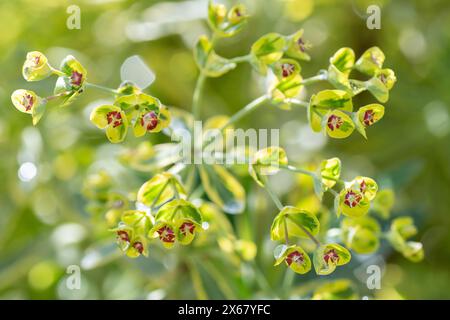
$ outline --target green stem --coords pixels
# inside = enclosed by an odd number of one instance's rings
[[[304,85],[308,85],[313,84],[318,82],[327,80],[328,76],[328,75],[327,71],[323,70],[323,71],[318,74],[318,75],[308,78],[302,80],[301,84]]]
[[[296,99],[288,99],[287,102],[291,104],[307,108],[309,105],[309,103],[305,101],[303,101]]]
[[[197,80],[193,96],[192,108],[192,112],[194,116],[195,119],[198,119],[200,116],[200,99],[204,86],[205,81],[206,79],[206,75],[201,71],[200,70],[200,74]]]
[[[269,195],[272,200],[276,206],[279,211],[282,211],[284,207],[282,203],[278,197],[266,183],[264,188]]]
[[[86,87],[94,88],[100,90],[110,93],[114,94],[118,94],[117,90],[100,85],[95,84],[87,82],[85,82]]]
[[[308,175],[315,178],[316,176],[316,174],[314,172],[307,170],[295,167],[291,165],[280,165],[279,167],[282,169],[288,170],[294,172],[303,174]]]
[[[250,61],[251,56],[249,53],[248,55],[242,56],[237,57],[229,59],[229,62],[235,63],[239,63],[248,62]]]
[[[273,192],[267,184],[266,183],[265,188],[265,189],[268,193],[275,204],[280,211],[284,208],[280,200]],[[315,246],[320,246],[321,244],[319,240],[314,236],[305,228],[301,225],[298,226],[302,229],[302,231],[317,245]],[[286,244],[288,244],[287,226],[285,224],[285,236]]]
[[[67,76],[66,74],[59,70],[52,68],[51,69],[52,73],[58,76]]]

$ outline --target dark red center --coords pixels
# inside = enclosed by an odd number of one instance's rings
[[[25,94],[23,97],[22,104],[25,108],[26,111],[30,111],[32,107],[34,102],[34,98],[33,96],[29,94]]]
[[[328,119],[327,124],[328,128],[333,131],[340,128],[344,122],[341,117],[335,115],[331,115]]]
[[[161,241],[169,243],[173,243],[175,240],[175,235],[173,231],[170,227],[166,226],[162,227],[157,231],[157,232]]]
[[[133,242],[133,247],[141,254],[143,253],[144,247],[142,243],[140,242],[135,242],[134,244]]]
[[[375,112],[374,114],[373,110],[367,110],[364,114],[364,116],[363,121],[366,126],[370,126],[371,125],[375,122]]]
[[[297,40],[297,44],[299,48],[302,52],[306,52],[304,51],[306,50],[305,43],[302,38],[300,38]]]
[[[126,242],[130,242],[128,233],[126,231],[120,230],[118,232],[117,230],[117,235],[119,240],[122,241]]]
[[[155,129],[158,124],[158,118],[155,112],[151,111],[152,112],[145,113],[141,118],[141,125],[148,131]]]
[[[288,255],[285,260],[286,262],[289,266],[293,263],[300,265],[303,263],[304,259],[304,255],[301,253],[297,251],[294,251]]]
[[[188,233],[193,234],[194,234],[195,229],[195,225],[192,223],[188,222],[184,222],[180,227],[180,231],[183,235],[187,235]]]
[[[324,261],[327,263],[331,260],[332,263],[337,263],[339,259],[339,257],[335,250],[336,249],[331,249],[325,253],[323,257]]]
[[[362,195],[351,190],[352,191],[348,191],[345,196],[344,203],[345,204],[351,208],[357,206],[362,199]]]
[[[107,114],[107,121],[110,126],[112,124],[114,128],[123,124],[123,121],[121,113],[118,111],[112,111]]]
[[[71,84],[75,86],[80,86],[82,82],[83,76],[82,74],[76,71],[73,71],[70,78],[71,80]]]
[[[287,77],[291,75],[295,70],[295,66],[293,64],[285,63],[281,65],[282,72],[282,76],[285,77]]]

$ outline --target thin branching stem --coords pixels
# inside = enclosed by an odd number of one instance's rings
[[[114,94],[118,94],[118,91],[114,89],[110,88],[104,86],[91,83],[87,82],[85,82],[86,87],[94,88],[100,90],[110,93]]]

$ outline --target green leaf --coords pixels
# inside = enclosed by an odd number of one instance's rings
[[[220,56],[215,53],[209,40],[206,36],[201,36],[198,41],[194,49],[194,55],[196,59],[197,64],[202,73],[203,73],[209,77],[219,77],[228,72],[236,67],[236,63],[234,63],[227,59]]]
[[[38,121],[39,122],[46,110],[46,100],[40,99],[37,103],[32,109],[32,121],[33,125],[37,125]]]
[[[318,275],[327,275],[331,274],[335,270],[337,266],[341,266],[347,264],[351,259],[351,255],[349,251],[345,248],[340,245],[336,244],[325,244],[327,245],[322,245],[314,251],[313,260],[315,270]]]
[[[355,64],[355,68],[359,71],[363,73],[371,76],[375,75],[377,71],[381,69],[385,60],[385,56],[383,52],[377,47],[372,47],[365,51]]]
[[[310,60],[310,56],[306,53],[306,50],[310,48],[310,44],[305,41],[304,42],[303,35],[304,31],[305,30],[301,29],[295,33],[287,38],[287,46],[286,55],[293,58],[301,60],[308,61]]]
[[[357,253],[362,254],[369,254],[377,251],[379,244],[379,240],[380,226],[376,220],[367,216],[362,217],[354,219],[346,218],[342,220],[341,224],[342,234],[341,232],[342,239],[345,244],[348,248],[353,250]]]
[[[176,224],[180,221],[188,220],[193,222],[197,224],[197,225],[201,225],[202,221],[201,215],[198,209],[191,203],[186,200],[182,199],[176,199],[169,202],[162,207],[158,212],[155,217],[156,222],[164,222]]]
[[[138,192],[137,197],[137,201],[141,202],[147,206],[152,207],[160,206],[168,201],[177,197],[186,197],[186,193],[183,187],[176,177],[172,174],[168,172],[164,172],[154,176],[148,181],[141,186]]]
[[[345,47],[340,49],[330,58],[330,64],[336,67],[336,69],[340,71],[341,73],[347,77],[348,77],[354,65],[355,61],[355,55],[354,51],[350,48]]]
[[[322,125],[323,119],[327,112],[331,110],[336,110],[336,109],[349,112],[353,112],[353,106],[351,97],[349,93],[345,91],[341,90],[323,90],[312,96],[308,108],[308,120],[313,131],[318,132],[322,131]]]
[[[285,38],[279,34],[275,33],[270,33],[263,36],[254,43],[251,48],[252,62],[257,71],[264,75],[267,73],[267,66],[272,64],[276,62],[281,59],[283,55],[286,42]]]
[[[276,216],[272,224],[271,229],[271,239],[274,241],[285,240],[285,228],[284,224],[286,223],[287,228],[289,237],[309,238],[309,235],[303,230],[307,230],[313,236],[318,234],[320,227],[319,221],[315,215],[305,210],[302,210],[291,206],[287,206]]]
[[[224,211],[231,214],[237,214],[243,212],[245,205],[245,191],[237,179],[223,167],[218,165],[204,165],[200,167],[200,176],[204,189],[210,200],[217,204]]]
[[[322,183],[321,179],[314,177],[313,179],[313,183],[314,191],[316,195],[319,199],[320,200],[322,200],[324,191],[324,187]]]
[[[388,89],[382,81],[377,77],[374,77],[366,81],[366,85],[367,89],[376,99],[382,103],[388,102],[389,98],[389,91]]]
[[[357,131],[366,139],[367,139],[367,136],[365,128],[366,128],[364,124],[360,120],[359,114],[357,113],[352,113],[352,114],[351,118],[354,124]]]
[[[341,170],[341,163],[340,159],[335,157],[336,158],[332,158],[325,160],[322,161],[320,167],[320,174],[322,178],[321,182],[325,187],[326,188],[332,188],[336,183],[338,179],[339,181]]]

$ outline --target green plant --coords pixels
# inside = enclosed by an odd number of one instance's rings
[[[394,70],[383,68],[385,57],[380,48],[374,47],[364,52],[357,61],[352,48],[340,48],[330,59],[328,68],[309,78],[302,78],[300,61],[309,61],[308,42],[303,38],[303,29],[287,37],[273,32],[263,36],[253,44],[248,55],[232,58],[221,57],[215,50],[215,44],[222,39],[236,35],[247,22],[248,16],[242,4],[228,10],[222,5],[209,2],[208,21],[213,32],[212,37],[201,36],[195,47],[194,56],[200,72],[193,95],[192,114],[165,106],[156,98],[145,93],[133,83],[124,82],[115,90],[87,82],[87,70],[72,55],[63,60],[59,69],[53,68],[41,52],[29,52],[23,68],[23,75],[27,81],[37,81],[56,75],[57,79],[53,95],[43,98],[28,90],[16,90],[12,95],[12,102],[19,111],[30,114],[36,126],[51,103],[68,106],[88,88],[97,88],[115,96],[114,104],[96,107],[89,118],[96,127],[105,130],[107,138],[113,143],[124,142],[130,126],[136,137],[162,132],[172,137],[176,130],[174,122],[192,133],[194,120],[201,119],[201,98],[205,81],[210,77],[219,77],[233,70],[241,63],[250,63],[256,72],[271,80],[266,92],[252,101],[231,117],[218,116],[207,120],[205,127],[223,132],[232,127],[238,120],[265,105],[286,110],[297,107],[305,108],[311,129],[316,132],[323,131],[330,137],[340,139],[348,137],[355,129],[367,139],[366,130],[384,117],[385,109],[383,105],[375,103],[360,107],[354,112],[353,97],[366,91],[370,92],[379,103],[386,103],[396,80]],[[381,237],[385,238],[408,259],[418,262],[423,256],[422,244],[407,240],[417,232],[410,218],[398,218],[393,221],[390,230],[383,233],[378,222],[369,212],[388,218],[394,199],[392,190],[378,190],[377,183],[371,178],[359,176],[350,181],[341,180],[341,161],[337,158],[324,160],[316,171],[304,169],[289,162],[284,150],[277,145],[257,151],[248,150],[247,161],[250,176],[267,191],[279,211],[272,223],[270,233],[272,241],[283,242],[274,250],[275,264],[284,263],[296,273],[304,274],[314,266],[317,275],[327,275],[351,260],[350,250],[364,255],[377,251]],[[243,240],[236,239],[223,212],[240,213],[245,209],[246,191],[226,166],[215,164],[186,164],[185,159],[179,157],[177,143],[154,145],[144,142],[136,149],[125,151],[120,159],[132,168],[147,172],[159,171],[132,196],[116,193],[108,176],[101,172],[87,179],[84,192],[90,202],[89,211],[106,215],[106,222],[117,237],[120,249],[131,258],[149,254],[150,241],[157,238],[168,249],[178,243],[185,246],[193,243],[199,247],[215,238],[222,247],[228,247],[246,260],[252,260],[256,249]],[[343,216],[340,227],[341,245],[336,243],[323,243],[320,220],[315,212],[292,206],[285,206],[268,185],[267,176],[275,174],[281,170],[306,175],[313,179],[316,196],[321,200],[326,191],[334,196],[334,210],[337,217]],[[298,98],[303,88],[317,82],[328,82],[334,88],[318,92],[305,101]],[[201,152],[217,140],[217,134],[204,139],[191,153]],[[297,242],[295,238],[311,240],[314,245],[312,250]],[[349,78],[354,70],[369,78],[361,80]],[[131,202],[139,203],[136,209]]]

